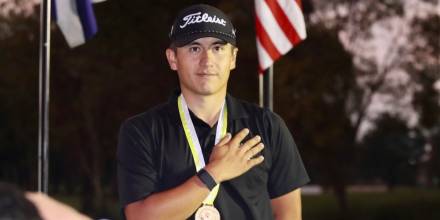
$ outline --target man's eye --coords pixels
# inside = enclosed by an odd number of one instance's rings
[[[189,48],[190,52],[199,52],[200,50],[200,48],[198,47],[191,47]]]
[[[223,48],[224,47],[220,45],[218,46],[214,46],[213,50],[214,48],[214,51],[221,51]]]

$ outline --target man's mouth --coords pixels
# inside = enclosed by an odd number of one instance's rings
[[[203,77],[215,76],[218,74],[210,73],[200,73],[196,75]]]

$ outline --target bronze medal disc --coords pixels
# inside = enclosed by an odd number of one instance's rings
[[[204,205],[198,209],[195,215],[195,220],[220,220],[220,214],[218,210],[213,206],[208,205]]]

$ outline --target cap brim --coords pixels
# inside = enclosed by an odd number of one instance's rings
[[[212,37],[220,39],[225,41],[235,46],[236,46],[236,41],[235,39],[224,34],[223,34],[216,32],[205,32],[201,33],[193,33],[185,36],[181,36],[177,37],[177,39],[172,40],[172,44],[177,47],[182,47],[200,38],[208,37]]]

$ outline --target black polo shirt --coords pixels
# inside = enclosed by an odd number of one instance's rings
[[[247,139],[259,134],[265,147],[262,153],[265,159],[263,162],[242,175],[231,180],[221,183],[219,192],[214,203],[215,207],[219,209],[222,219],[243,219],[268,220],[273,218],[270,200],[285,194],[306,184],[309,180],[298,150],[290,133],[282,119],[271,111],[246,102],[238,100],[227,94],[226,102],[228,111],[228,124],[227,131],[234,135],[245,127],[251,131]],[[195,164],[180,121],[177,104],[178,93],[174,93],[167,103],[158,106],[143,113],[130,118],[121,125],[117,155],[118,161],[118,182],[119,194],[122,208],[133,202],[143,199],[153,193],[163,191],[178,186],[196,174]],[[201,120],[191,113],[191,117],[195,126],[202,148],[207,163],[214,143],[216,125],[212,128]]]

